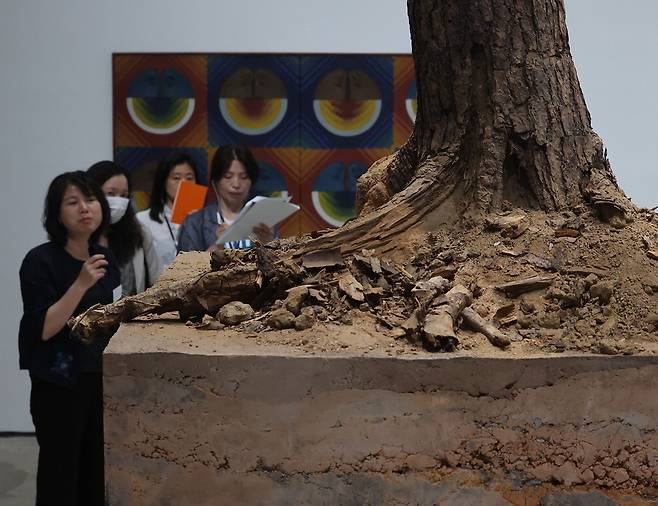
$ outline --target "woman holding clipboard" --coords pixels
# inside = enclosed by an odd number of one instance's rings
[[[179,241],[179,251],[211,251],[224,248],[231,249],[251,248],[251,241],[247,239],[216,245],[217,239],[233,222],[247,201],[251,190],[259,175],[258,165],[248,148],[230,145],[220,147],[213,158],[211,165],[210,185],[217,195],[217,203],[209,205],[187,216],[181,227]],[[263,223],[253,228],[253,235],[263,243],[271,241],[274,237],[273,230]]]

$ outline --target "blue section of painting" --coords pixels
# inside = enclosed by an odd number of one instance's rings
[[[285,179],[278,169],[269,163],[265,162],[259,162],[260,173],[257,181],[251,191],[257,195],[271,195],[280,192],[289,192]]]

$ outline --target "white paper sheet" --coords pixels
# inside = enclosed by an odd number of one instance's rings
[[[285,199],[281,198],[265,197],[257,196],[247,202],[241,211],[236,217],[232,225],[217,239],[216,244],[222,244],[249,238],[253,233],[253,228],[261,223],[266,225],[271,228],[300,209],[298,205],[289,202],[290,198]]]

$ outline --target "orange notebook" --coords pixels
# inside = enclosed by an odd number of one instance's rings
[[[208,187],[204,185],[197,184],[189,181],[181,181],[177,190],[172,209],[172,215],[171,222],[181,224],[187,215],[204,207],[205,200]]]

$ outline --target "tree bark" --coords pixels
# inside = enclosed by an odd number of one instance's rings
[[[418,112],[413,132],[407,143],[395,154],[377,162],[359,181],[356,206],[361,212],[357,220],[308,244],[307,250],[340,246],[344,253],[374,246],[384,250],[403,231],[418,224],[430,213],[450,222],[450,216],[479,220],[484,215],[510,206],[551,212],[584,204],[594,205],[604,220],[623,220],[630,206],[617,184],[601,141],[593,129],[570,52],[563,0],[407,0],[417,82]]]

